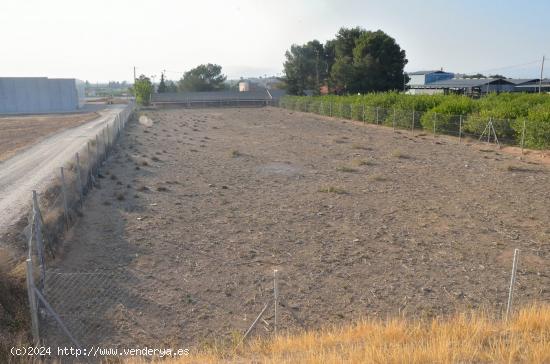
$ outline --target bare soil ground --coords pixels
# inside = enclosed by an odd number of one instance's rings
[[[91,316],[99,327],[103,343],[114,344],[175,342],[193,345],[231,338],[235,332],[243,332],[272,296],[274,268],[280,271],[281,316],[278,328],[316,327],[350,322],[359,317],[413,316],[432,317],[470,308],[483,308],[499,314],[506,303],[513,249],[521,249],[514,305],[550,300],[550,220],[549,171],[545,165],[522,161],[490,148],[455,143],[386,128],[272,108],[147,111],[152,123],[131,123],[106,167],[100,188],[85,203],[84,216],[71,231],[63,253],[53,265],[59,272],[109,270],[114,273],[108,279],[108,291],[92,291],[99,302],[112,291],[120,300],[114,305],[81,304],[89,283],[68,282],[64,305],[75,306],[81,323]],[[271,306],[254,334],[272,331],[274,314]]]
[[[98,113],[93,113],[71,114],[57,114],[33,116],[0,117],[0,153],[0,161],[5,160],[12,156],[18,151],[38,142],[48,136],[67,128],[76,126],[99,117]]]

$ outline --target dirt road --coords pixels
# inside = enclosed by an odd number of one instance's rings
[[[100,111],[100,117],[83,125],[63,131],[48,138],[5,161],[0,163],[0,234],[19,219],[24,212],[25,206],[29,204],[32,190],[41,190],[59,167],[73,156],[90,139],[94,137],[103,128],[105,124],[113,121],[116,114],[122,110],[123,106],[119,105]]]

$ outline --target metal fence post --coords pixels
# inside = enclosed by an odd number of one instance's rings
[[[393,112],[393,123],[392,121],[393,126],[393,130],[395,133],[396,129],[396,110],[394,107]]]
[[[329,104],[329,117],[332,117],[332,101],[330,101]]]
[[[76,162],[77,174],[77,178],[79,197],[81,209],[83,206],[83,190],[81,174],[80,161],[79,154],[77,151],[76,156]]]
[[[34,345],[40,345],[39,329],[38,322],[38,310],[35,291],[34,288],[34,280],[33,273],[32,260],[30,257],[30,251],[29,253],[29,257],[26,261],[26,275],[28,295],[30,312],[31,316],[31,327]]]
[[[378,126],[379,122],[379,107],[376,107],[376,123]]]
[[[40,287],[43,287],[45,280],[45,262],[44,245],[42,233],[42,216],[39,207],[36,190],[32,190],[33,216],[33,231],[35,239],[36,245],[36,249],[39,261],[41,278],[40,281]]]
[[[437,117],[437,113],[434,113],[433,126],[433,137],[435,141],[436,135],[436,129]]]
[[[363,102],[362,107],[362,121],[365,122],[365,105]]]
[[[524,152],[524,145],[526,130],[526,119],[523,120],[523,125],[521,139],[521,153],[523,156]]]
[[[69,224],[69,218],[67,202],[66,188],[64,174],[64,168],[60,167],[62,190],[62,196],[63,202],[64,212],[67,228],[68,230]]]
[[[510,282],[509,292],[507,305],[506,316],[506,321],[508,318],[512,307],[513,293],[516,277],[517,263],[519,255],[519,249],[515,249],[514,252],[512,270]]]
[[[274,271],[274,306],[275,304],[274,311],[274,333],[277,334],[278,314],[278,298],[279,294],[278,289],[278,271],[276,268]]]
[[[106,160],[107,156],[108,146],[107,142],[107,138],[106,133],[104,128],[102,131],[103,136],[104,152],[104,158],[102,159]]]
[[[462,127],[463,119],[463,115],[460,115],[459,120],[459,144],[461,143],[462,133]]]
[[[89,179],[88,176],[88,172],[87,174],[86,181],[86,185],[89,186],[93,179],[93,162],[90,145],[92,141],[88,141],[87,144],[87,151],[89,170]]]
[[[411,131],[414,136],[414,132],[415,116],[415,109],[413,108],[412,112],[412,116]]]
[[[110,128],[108,123],[106,126],[107,142],[109,151],[110,150],[112,145],[112,137]]]
[[[100,148],[99,140],[99,136],[100,135],[96,134],[96,177],[99,177],[99,171],[100,157],[100,153],[99,146]]]

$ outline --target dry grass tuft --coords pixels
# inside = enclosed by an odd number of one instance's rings
[[[347,326],[328,328],[322,330],[282,335],[269,339],[258,339],[236,349],[210,347],[198,352],[191,351],[189,356],[167,361],[176,364],[194,363],[247,362],[272,363],[453,363],[550,363],[550,306],[534,306],[520,310],[509,322],[478,313],[464,313],[448,319],[436,319],[429,321],[408,320],[401,318],[386,320],[363,320]],[[142,363],[131,358],[129,363]]]
[[[354,166],[358,167],[361,166],[370,166],[375,164],[374,162],[368,159],[354,159],[356,160],[352,160],[351,164]]]
[[[338,171],[349,173],[352,173],[357,172],[357,169],[345,166],[341,166],[343,167],[338,168]]]
[[[318,192],[327,193],[344,194],[348,193],[346,191],[340,188],[332,186],[330,186],[328,187],[319,189]]]
[[[372,148],[362,145],[358,144],[353,144],[352,147],[352,149],[361,150],[372,150]]]
[[[535,170],[528,168],[524,167],[510,164],[505,167],[505,170],[512,172],[532,172]]]
[[[398,150],[394,150],[391,154],[392,157],[402,159],[410,159],[411,157],[403,152]]]
[[[384,176],[380,174],[375,174],[367,177],[367,180],[371,182],[382,181],[387,181],[388,179]]]

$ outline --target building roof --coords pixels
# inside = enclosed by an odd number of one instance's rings
[[[540,79],[534,79],[528,82],[523,83],[519,85],[516,86],[519,88],[537,88],[541,85],[544,89],[550,87],[550,79],[546,78],[541,80],[543,81],[541,83]]]
[[[520,85],[533,82],[539,82],[539,80],[538,78],[528,79],[524,78],[520,78],[516,79],[511,78],[509,79],[504,79],[507,81],[512,83],[517,86]]]
[[[466,88],[479,87],[492,84],[508,84],[513,85],[513,83],[505,79],[493,78],[482,78],[478,79],[452,79],[437,81],[424,85],[413,86],[413,88]]]
[[[439,70],[430,70],[428,71],[422,71],[408,72],[405,74],[410,75],[423,75],[435,73],[449,73],[451,72],[447,72]]]

